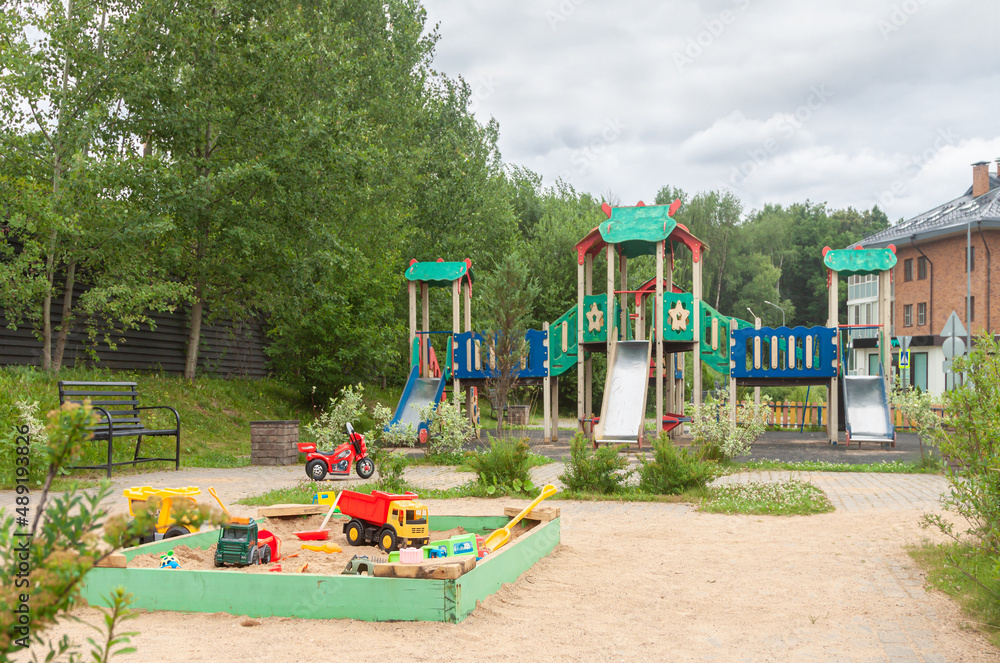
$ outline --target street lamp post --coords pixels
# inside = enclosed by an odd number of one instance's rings
[[[785,312],[783,308],[767,300],[764,300],[764,303],[772,306],[776,308],[781,311],[782,315],[782,327],[786,326],[785,323]]]

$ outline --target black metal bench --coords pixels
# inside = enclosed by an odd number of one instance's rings
[[[87,466],[75,466],[69,469],[106,469],[110,479],[112,467],[158,461],[175,461],[175,470],[179,470],[180,448],[180,416],[174,408],[167,406],[139,406],[137,382],[122,382],[60,381],[58,385],[60,404],[68,402],[82,403],[89,398],[94,411],[101,419],[97,425],[90,427],[94,440],[108,440],[107,460],[106,464]],[[143,437],[174,436],[176,440],[175,457],[140,457],[140,449]],[[147,428],[142,421],[141,410],[168,410],[173,413],[175,424],[173,428]],[[121,437],[137,437],[134,457],[131,461],[113,462],[113,440]]]

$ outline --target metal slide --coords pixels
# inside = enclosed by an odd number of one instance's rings
[[[845,418],[847,431],[847,444],[866,442],[895,445],[895,428],[892,422],[884,380],[881,374],[874,376],[842,376]]]
[[[600,442],[637,442],[645,420],[646,399],[649,380],[648,376],[651,348],[651,341],[621,341],[614,344],[609,361],[600,420],[595,429],[595,441]]]
[[[403,392],[395,413],[388,425],[389,428],[398,424],[402,429],[408,425],[413,427],[414,431],[419,431],[427,428],[427,422],[421,419],[419,410],[430,404],[436,404],[440,402],[444,386],[444,378],[419,378],[419,366],[414,366],[411,370],[406,386]]]

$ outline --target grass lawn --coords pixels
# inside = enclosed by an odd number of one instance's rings
[[[996,647],[1000,647],[1000,577],[997,573],[997,564],[995,560],[954,543],[938,545],[927,542],[920,546],[910,548],[909,555],[928,573],[927,584],[953,597],[961,606],[969,620],[964,627],[986,633]]]
[[[183,466],[206,467],[239,467],[248,465],[250,458],[250,421],[300,419],[304,424],[313,418],[312,408],[299,394],[276,380],[266,379],[252,380],[205,377],[189,382],[180,377],[155,373],[115,372],[97,369],[70,369],[62,371],[57,379],[33,368],[8,367],[0,369],[0,486],[9,487],[14,481],[8,469],[14,467],[15,426],[23,424],[16,401],[38,402],[38,418],[44,421],[46,412],[58,407],[58,380],[133,381],[138,383],[140,403],[146,405],[169,405],[177,409],[181,420],[181,461]],[[173,455],[174,438],[149,438],[142,443],[144,454]],[[85,445],[81,464],[94,464],[105,461],[106,443]],[[134,451],[135,438],[125,438],[116,442],[115,460],[127,460]],[[156,463],[136,468],[123,467],[114,469],[117,475],[165,468],[169,463]],[[40,453],[33,457],[33,479],[37,481],[44,470]],[[100,471],[75,471],[73,477],[88,479],[104,476]],[[173,423],[173,415],[169,413],[169,423]],[[166,416],[162,411],[156,417]]]

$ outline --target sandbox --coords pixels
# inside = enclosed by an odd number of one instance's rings
[[[349,618],[367,621],[461,621],[475,609],[477,602],[496,592],[504,584],[513,582],[560,542],[560,518],[538,524],[460,577],[442,580],[338,575],[341,569],[329,563],[322,573],[271,573],[260,567],[244,572],[228,569],[93,568],[85,577],[82,597],[94,605],[105,605],[109,593],[120,585],[133,595],[132,608],[189,612],[222,612],[253,617]],[[431,516],[428,528],[442,532],[460,528],[466,532],[486,535],[511,521],[507,516]],[[218,529],[193,534],[123,550],[128,561],[147,553],[160,553],[183,546],[206,551],[218,542]],[[381,554],[373,546],[344,547],[345,554]],[[295,539],[285,539],[282,554],[287,557],[299,547]],[[301,560],[293,557],[289,567],[298,566]],[[340,527],[331,523],[334,532]]]

